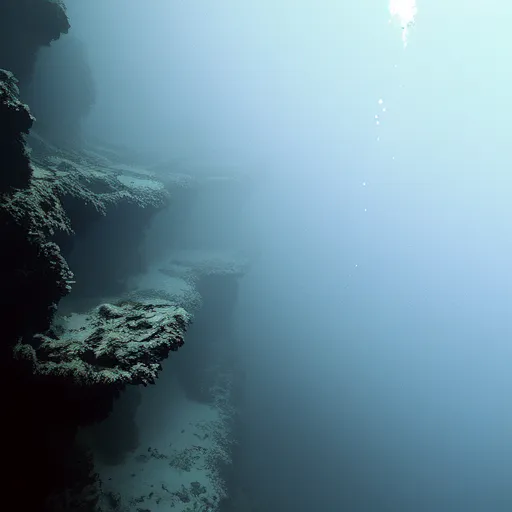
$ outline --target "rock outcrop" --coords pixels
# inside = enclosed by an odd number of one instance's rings
[[[241,197],[228,191],[229,186],[248,188],[243,180],[146,167],[132,155],[120,155],[119,149],[106,144],[62,144],[34,129],[34,116],[20,98],[19,86],[25,90],[32,78],[37,51],[69,30],[69,23],[61,0],[0,0],[0,69],[0,93],[0,246],[4,252],[0,272],[0,322],[3,328],[0,349],[0,391],[2,398],[3,464],[8,470],[0,485],[5,500],[27,510],[97,512],[105,499],[115,510],[117,501],[103,492],[88,447],[77,442],[78,429],[107,418],[125,387],[135,391],[123,428],[129,425],[129,444],[136,446],[137,432],[133,417],[139,401],[136,387],[155,383],[163,361],[185,343],[185,330],[195,321],[186,338],[196,344],[176,369],[176,378],[193,398],[218,409],[217,419],[201,440],[216,436],[213,448],[199,447],[205,477],[212,485],[208,495],[197,481],[186,491],[177,487],[171,501],[215,510],[226,490],[217,463],[229,464],[229,426],[233,413],[229,406],[230,376],[218,370],[229,365],[226,349],[232,341],[230,318],[238,289],[238,280],[248,269],[248,260],[209,247],[216,240],[215,229],[196,230],[207,214],[216,228],[230,216],[230,211],[221,212],[209,190],[224,191],[236,207]],[[173,241],[162,245],[167,256],[163,265],[154,265],[141,249],[152,217],[167,210],[174,222],[163,216],[163,233]],[[91,95],[65,121],[65,131],[73,131],[76,121],[90,108]],[[200,202],[209,197],[207,208],[190,208],[193,201]],[[46,126],[50,129],[68,109],[64,103],[59,115]],[[41,88],[40,109],[42,115],[47,98]],[[160,460],[154,449],[150,454]]]
[[[11,72],[0,71],[0,122],[2,166],[0,193],[0,245],[5,248],[0,275],[4,297],[0,314],[4,331],[3,343],[0,349],[3,352],[14,344],[19,337],[47,329],[58,302],[70,289],[72,275],[57,245],[48,237],[56,228],[68,229],[65,216],[56,198],[46,189],[33,182],[33,170],[25,144],[25,137],[32,125],[32,117],[27,106],[19,101],[16,81]],[[30,316],[27,322],[27,312]]]
[[[60,300],[70,292],[77,279],[87,283],[87,275],[73,276],[66,260],[77,240],[84,237],[98,221],[112,216],[121,225],[128,213],[136,219],[138,211],[143,221],[128,227],[128,246],[133,250],[142,239],[144,227],[152,216],[168,202],[169,193],[164,186],[147,175],[112,164],[91,150],[66,150],[53,146],[34,133],[30,134],[31,152],[26,147],[26,137],[33,120],[28,107],[19,101],[17,83],[12,73],[0,70],[0,132],[2,136],[2,172],[0,194],[0,245],[4,249],[0,278],[2,282],[0,320],[3,329],[0,359],[0,389],[2,393],[3,431],[9,445],[3,450],[3,459],[13,477],[2,480],[4,494],[19,500],[30,481],[31,494],[23,497],[25,509],[44,510],[46,496],[53,496],[51,507],[56,507],[55,496],[74,501],[67,490],[71,487],[85,489],[93,497],[82,496],[83,510],[94,510],[98,495],[92,467],[84,452],[79,465],[76,460],[75,434],[79,426],[105,418],[110,412],[114,399],[127,384],[145,384],[154,382],[163,359],[183,344],[183,338],[190,316],[176,304],[155,300],[101,304],[80,319],[81,325],[53,321]],[[93,285],[109,280],[100,275]]]
[[[0,153],[2,157],[2,172],[0,176],[0,192],[4,192],[13,187],[23,188],[28,186],[31,174],[29,155],[25,147],[25,138],[33,124],[34,119],[27,106],[20,102],[19,97],[18,81],[10,71],[0,69]]]
[[[36,334],[29,343],[20,342],[15,347],[15,357],[30,361],[35,376],[45,376],[55,379],[63,379],[72,393],[72,386],[87,387],[105,386],[120,390],[129,384],[142,385],[154,384],[161,366],[160,362],[167,357],[170,351],[175,351],[184,344],[183,338],[190,319],[189,313],[173,304],[164,302],[148,303],[125,301],[118,304],[102,304],[87,315],[74,314],[67,325],[61,322],[45,334]]]

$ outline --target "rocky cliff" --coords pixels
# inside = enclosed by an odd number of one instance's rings
[[[171,492],[174,506],[179,502],[184,510],[215,510],[221,501],[223,486],[216,462],[229,460],[226,437],[229,429],[228,382],[215,370],[226,368],[222,341],[231,338],[227,327],[236,295],[237,282],[248,267],[244,258],[185,244],[183,227],[165,259],[156,266],[141,249],[152,220],[160,212],[180,210],[182,215],[200,196],[209,180],[169,169],[165,174],[135,162],[120,149],[99,145],[61,146],[45,133],[33,129],[34,118],[29,107],[20,100],[19,85],[29,87],[38,49],[68,32],[69,24],[62,2],[47,0],[0,0],[0,68],[0,102],[0,245],[2,249],[0,318],[2,329],[0,387],[3,400],[3,462],[8,474],[2,481],[3,497],[29,511],[78,511],[121,510],[115,488],[105,491],[92,453],[102,451],[94,431],[84,443],[76,441],[79,430],[109,418],[119,395],[129,387],[136,394],[138,387],[155,384],[167,356],[189,342],[186,332],[193,320],[197,321],[193,348],[176,371],[177,384],[197,400],[208,402],[223,411],[216,425],[217,443],[203,453],[209,464],[203,477],[213,485],[198,483],[185,492],[179,486]],[[137,407],[132,407],[127,422],[132,421]],[[127,451],[122,442],[118,452]]]

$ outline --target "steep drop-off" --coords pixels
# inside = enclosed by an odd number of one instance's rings
[[[65,34],[70,26],[62,2],[46,0],[1,1],[0,6],[0,69],[0,95],[0,243],[3,250],[0,293],[2,336],[0,347],[0,391],[2,395],[3,429],[2,461],[8,470],[1,482],[2,495],[25,510],[60,511],[140,510],[141,500],[167,500],[177,510],[217,510],[226,496],[224,468],[229,465],[232,410],[229,405],[235,365],[229,356],[233,341],[229,328],[239,278],[247,271],[247,260],[201,244],[201,237],[188,222],[212,179],[173,170],[158,173],[152,165],[135,164],[127,152],[105,144],[58,144],[62,134],[49,133],[52,123],[46,124],[44,133],[33,129],[34,118],[20,98],[19,85],[29,91],[38,49]],[[214,439],[202,445],[192,459],[203,463],[202,480],[189,484],[173,473],[163,495],[148,497],[151,491],[140,486],[132,497],[123,494],[123,485],[106,485],[109,470],[100,462],[108,436],[102,430],[113,410],[124,410],[125,441],[110,450],[118,461],[147,442],[144,423],[136,424],[135,415],[149,403],[140,389],[156,382],[164,360],[184,344],[192,346],[178,366],[168,362],[167,385],[180,391],[190,402],[203,404],[197,420]],[[179,229],[168,229],[170,240],[157,263],[142,249],[154,216],[168,211],[179,218]],[[149,457],[160,462],[177,454],[151,450]],[[215,418],[205,427],[200,414],[212,410]],[[195,432],[179,452],[190,454]],[[81,113],[64,120],[68,126],[80,117]],[[233,180],[229,177],[220,181],[229,188]],[[128,387],[127,400],[118,398]],[[194,319],[189,336],[185,333]],[[37,99],[44,106],[45,97]]]

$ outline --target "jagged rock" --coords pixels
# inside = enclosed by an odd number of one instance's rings
[[[159,288],[148,288],[148,274],[144,275],[145,287],[132,289],[126,294],[129,299],[138,301],[143,300],[153,300],[156,298],[168,301],[181,307],[193,316],[202,306],[202,297],[191,283],[178,278],[157,274],[153,274],[155,285]],[[132,286],[136,286],[137,279],[131,281]]]
[[[25,147],[25,136],[32,126],[34,119],[27,106],[19,101],[18,81],[11,72],[0,69],[0,153],[2,157],[0,177],[0,193],[5,191],[12,187],[22,188],[28,186],[31,174],[29,155]]]
[[[111,167],[93,153],[54,147],[32,132],[29,136],[33,150],[30,156],[25,147],[24,134],[30,129],[32,118],[27,107],[19,101],[16,81],[10,72],[0,72],[0,141],[3,158],[0,179],[0,246],[3,250],[0,270],[2,342],[0,346],[0,387],[3,391],[4,433],[9,442],[2,454],[5,464],[11,468],[11,477],[4,479],[3,484],[16,497],[25,491],[27,481],[31,482],[31,495],[23,498],[25,509],[45,510],[41,502],[49,492],[70,499],[60,477],[68,459],[77,427],[104,419],[112,409],[115,398],[126,384],[154,382],[162,359],[182,343],[188,315],[169,303],[118,306],[126,315],[116,318],[109,306],[99,309],[79,328],[60,329],[60,338],[55,328],[50,330],[58,302],[70,291],[74,279],[59,245],[85,232],[94,220],[126,213],[125,206],[136,220],[137,213],[145,221],[167,202],[168,194],[163,185],[148,174]],[[142,227],[133,223],[129,227],[132,233]],[[127,318],[130,307],[133,317]]]
[[[33,171],[25,145],[25,135],[31,127],[32,119],[28,107],[19,101],[17,84],[11,72],[0,71],[0,152],[3,158],[0,179],[0,245],[4,249],[0,277],[2,284],[2,308],[0,318],[4,332],[4,338],[1,350],[8,349],[18,337],[48,328],[57,303],[70,289],[72,275],[56,244],[46,237],[56,229],[68,230],[66,218],[56,199],[47,188],[32,184]]]
[[[145,385],[154,383],[161,368],[160,362],[168,357],[169,351],[176,351],[184,342],[183,338],[191,316],[183,309],[165,301],[149,303],[127,301],[116,304],[103,304],[87,315],[75,315],[70,326],[64,326],[49,333],[35,335],[31,343],[18,343],[15,348],[15,356],[21,359],[30,360],[34,374],[60,379],[70,385],[87,386],[103,385],[107,388],[121,389],[128,384],[141,384]]]
[[[43,181],[46,187],[50,187],[58,198],[73,198],[83,207],[81,214],[87,209],[94,211],[102,215],[106,215],[109,209],[122,203],[132,204],[141,209],[148,208],[160,208],[166,205],[170,195],[165,189],[163,183],[153,176],[145,173],[143,169],[131,169],[123,168],[96,154],[91,150],[85,151],[80,149],[64,148],[53,145],[36,133],[31,133],[28,141],[32,151],[31,158],[34,168],[34,178]],[[72,218],[74,212],[67,209],[67,214]]]
[[[20,101],[18,85],[12,73],[1,71],[0,76],[0,152],[3,158],[0,175],[0,241],[4,256],[0,270],[1,296],[0,320],[3,330],[0,359],[0,386],[2,390],[3,434],[8,441],[2,453],[3,463],[10,471],[2,480],[4,495],[20,501],[27,510],[54,512],[58,510],[91,511],[96,507],[99,488],[90,463],[73,450],[77,428],[101,420],[108,415],[119,392],[128,384],[151,384],[157,378],[161,361],[181,346],[191,315],[179,306],[178,298],[193,310],[202,299],[192,284],[202,276],[239,276],[238,272],[217,262],[187,261],[182,256],[173,262],[185,279],[175,278],[186,284],[181,295],[172,291],[158,300],[151,289],[137,290],[130,301],[103,304],[87,314],[74,314],[61,323],[53,318],[57,305],[76,281],[66,261],[77,264],[77,291],[86,282],[95,293],[102,292],[100,284],[128,275],[122,262],[128,261],[129,271],[137,266],[129,258],[137,258],[136,248],[151,216],[168,203],[172,192],[198,189],[198,180],[171,172],[161,177],[130,162],[115,161],[112,152],[88,148],[56,147],[32,130],[28,137],[32,153],[27,152],[25,137],[34,120],[27,106]],[[62,2],[49,0],[0,0],[0,65],[11,69],[20,81],[22,94],[30,80],[37,50],[68,31],[69,25]],[[73,243],[80,238],[77,261],[70,259]],[[224,318],[214,312],[216,322],[224,325]],[[126,237],[120,236],[121,226],[131,233]],[[96,230],[96,238],[83,236]],[[80,463],[75,467],[69,463],[76,459]],[[87,262],[80,268],[80,257]]]
[[[137,248],[142,242],[146,227],[153,216],[169,202],[170,195],[161,182],[141,167],[122,166],[95,152],[93,147],[83,149],[57,146],[49,142],[35,132],[31,132],[28,141],[30,145],[33,171],[32,186],[25,195],[19,195],[16,200],[20,204],[31,204],[32,215],[37,221],[37,229],[44,232],[58,244],[75,275],[74,294],[109,293],[121,293],[123,280],[132,272],[139,272],[142,264]],[[38,204],[44,204],[44,209],[39,208]],[[109,259],[103,256],[109,252]],[[82,257],[87,251],[87,258]]]

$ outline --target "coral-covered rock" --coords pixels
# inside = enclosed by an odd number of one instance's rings
[[[0,271],[0,321],[2,325],[2,339],[0,345],[0,388],[3,392],[2,409],[4,413],[3,430],[9,445],[2,452],[4,462],[11,472],[4,484],[16,498],[23,495],[24,508],[32,510],[45,510],[43,503],[48,495],[78,511],[74,498],[88,493],[84,510],[92,510],[96,499],[94,479],[89,482],[86,466],[83,475],[70,476],[69,470],[76,428],[105,418],[111,410],[115,399],[126,384],[147,384],[154,381],[160,368],[160,361],[183,343],[183,336],[189,318],[187,313],[169,302],[133,302],[113,306],[105,305],[86,315],[72,317],[84,321],[79,325],[69,323],[59,328],[52,325],[57,305],[70,290],[75,280],[66,261],[68,254],[60,250],[61,245],[84,234],[95,221],[113,218],[129,225],[128,243],[120,244],[120,236],[111,243],[121,251],[134,247],[143,235],[142,225],[167,202],[168,194],[163,185],[149,175],[120,167],[84,148],[65,150],[50,144],[32,132],[29,136],[32,152],[27,152],[25,136],[34,121],[27,107],[19,100],[16,80],[11,72],[0,72],[0,148],[3,159],[0,180],[0,246],[3,250]],[[126,222],[126,211],[136,220],[138,214],[144,222]],[[26,481],[31,482],[31,495],[25,497]],[[93,284],[104,281],[109,268]],[[49,510],[53,512],[58,508],[53,501]],[[111,249],[104,243],[102,255]],[[81,283],[89,280],[80,272]],[[126,268],[114,261],[121,272]],[[101,273],[93,264],[93,272]]]
[[[250,265],[250,261],[248,257],[242,254],[232,253],[224,251],[200,250],[181,250],[177,251],[173,251],[167,264],[160,268],[160,272],[172,276],[179,276],[196,282],[208,276],[219,276],[240,278],[245,275],[249,269]]]
[[[57,303],[70,289],[72,275],[56,244],[47,238],[57,229],[68,230],[66,218],[55,197],[45,188],[33,183],[33,170],[25,144],[25,135],[29,130],[33,121],[27,106],[19,101],[16,81],[10,72],[0,71],[0,153],[3,159],[0,180],[0,246],[4,249],[0,271],[2,307],[0,313],[4,336],[0,350],[7,349],[21,336],[48,329]]]
[[[28,186],[31,174],[30,160],[25,145],[25,135],[29,132],[34,120],[27,106],[19,102],[19,95],[18,82],[11,72],[0,69],[0,153],[2,157],[2,170],[0,174],[0,193],[12,187],[20,188]]]
[[[169,351],[176,351],[184,342],[184,335],[191,316],[183,309],[164,301],[149,303],[127,301],[116,304],[102,304],[87,315],[74,314],[67,322],[43,335],[39,334],[34,336],[31,343],[18,343],[15,348],[16,357],[30,360],[34,374],[61,380],[71,386],[104,386],[107,391],[123,389],[127,384],[154,384],[161,367],[160,362],[168,357]]]

